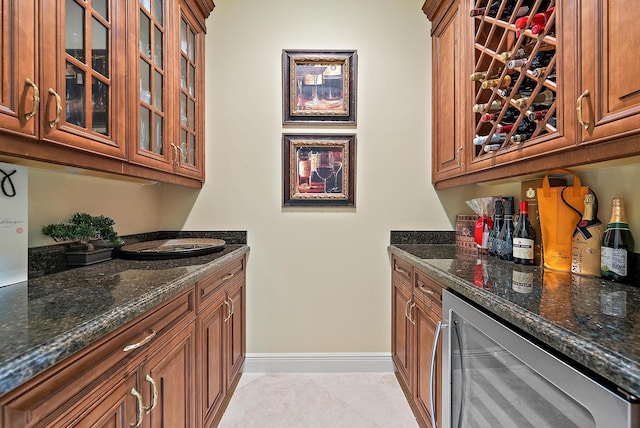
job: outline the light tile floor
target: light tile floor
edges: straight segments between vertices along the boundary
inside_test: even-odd
[[[269,374],[246,373],[242,376],[219,425],[220,428],[242,428],[249,427],[272,428],[326,428],[378,428],[412,428],[419,427],[396,378],[393,373],[335,373],[301,374],[297,373]]]

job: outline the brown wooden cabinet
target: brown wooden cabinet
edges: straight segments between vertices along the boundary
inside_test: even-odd
[[[534,32],[530,24],[522,31],[518,31],[515,23],[518,17],[505,12],[503,1],[499,10],[470,17],[471,9],[487,7],[489,0],[426,0],[423,10],[432,23],[433,67],[433,100],[432,181],[437,189],[544,172],[554,168],[579,165],[640,154],[640,144],[634,136],[640,132],[640,90],[638,84],[640,72],[630,44],[639,33],[629,21],[637,7],[631,0],[607,4],[573,1],[535,0],[527,16],[548,11],[549,23],[541,33]],[[524,140],[516,138],[518,125],[528,124],[528,109],[540,107],[534,99],[541,93],[552,94],[543,115],[535,120],[534,129]],[[547,67],[540,70],[542,74],[530,67],[537,52],[544,50],[555,53]],[[516,75],[507,66],[521,47],[526,51],[527,64],[515,67]],[[474,136],[495,137],[498,141],[474,144]],[[471,73],[487,73],[475,82],[470,79]],[[513,123],[514,129],[503,131],[499,125]],[[519,113],[513,120],[507,110]],[[490,85],[493,80],[499,81],[497,88]],[[514,79],[507,85],[506,75]],[[496,115],[489,120],[485,113]]]
[[[200,282],[197,287],[198,291],[200,312],[198,318],[198,353],[200,361],[200,377],[201,381],[198,391],[200,418],[204,427],[215,426],[221,418],[223,408],[235,387],[245,358],[246,341],[245,312],[246,299],[245,292],[245,268],[246,258],[242,258],[220,269]]]
[[[411,265],[392,256],[393,271],[392,276],[392,358],[401,383],[413,410],[421,425],[432,427],[432,399],[435,412],[436,427],[441,427],[441,369],[442,357],[441,342],[439,341],[433,354],[437,333],[438,323],[442,321],[442,291],[440,287]]]
[[[0,86],[0,154],[197,187],[204,181],[204,122],[203,118],[204,20],[214,8],[212,0],[176,0],[123,2],[115,0],[94,3],[77,0],[47,0],[37,3],[8,0],[2,3],[2,71]]]
[[[246,255],[222,266],[211,275],[150,311],[125,325],[4,395],[0,399],[0,428],[22,427],[76,426],[143,427],[206,427],[215,426],[239,379],[245,356],[245,271]]]

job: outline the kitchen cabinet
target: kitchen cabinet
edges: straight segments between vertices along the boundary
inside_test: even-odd
[[[438,323],[442,321],[442,289],[438,284],[427,278],[424,274],[408,263],[393,257],[392,290],[392,358],[401,383],[413,410],[422,425],[431,426],[434,419],[437,427],[441,427],[441,370],[442,358],[441,341],[437,342],[434,355],[434,344],[437,340]],[[436,413],[432,418],[432,406]]]
[[[596,3],[571,1],[535,0],[527,16],[549,10],[548,21],[542,32],[535,34],[530,24],[522,32],[516,29],[516,16],[504,12],[505,2],[498,11],[484,12],[489,0],[463,0],[459,2],[427,0],[422,8],[432,22],[433,68],[433,161],[432,182],[437,189],[548,171],[554,168],[580,165],[640,154],[640,145],[633,137],[640,131],[640,91],[636,86],[640,76],[635,56],[629,54],[631,41],[639,32],[628,21],[637,7],[631,2]],[[537,52],[551,53],[547,67],[537,70],[530,66]],[[528,124],[529,109],[543,111],[532,123],[534,127],[529,131],[517,130],[518,126]],[[511,69],[507,67],[508,61],[516,59],[519,48],[525,49],[526,63]],[[499,139],[497,143],[474,144],[474,135]],[[473,81],[468,77],[480,72],[488,74]],[[534,99],[541,94],[551,95],[543,101]],[[504,130],[499,125],[513,123],[513,128]],[[470,17],[470,12],[477,8],[481,9],[477,16]],[[515,137],[523,133],[527,135],[525,139]]]
[[[101,2],[87,2],[80,0],[48,0],[36,3],[9,1],[2,2],[2,28],[3,70],[0,88],[0,154],[197,187],[204,181],[204,160],[203,79],[205,19],[214,8],[212,0],[175,0],[127,2],[112,0]]]
[[[200,310],[198,318],[198,353],[201,364],[199,377],[202,381],[198,389],[199,407],[201,411],[200,419],[205,427],[215,426],[221,418],[223,408],[234,389],[244,362],[246,341],[245,310],[246,301],[245,290],[245,267],[246,259],[243,258],[215,272],[200,282],[197,287],[198,291]]]
[[[127,426],[144,417],[139,411],[140,405],[150,407],[153,401],[154,381],[159,395],[157,400],[172,398],[171,405],[178,409],[188,406],[195,413],[193,393],[185,391],[194,382],[192,370],[195,365],[194,342],[194,289],[188,289],[150,312],[129,323],[1,397],[3,427],[75,426],[109,420],[122,422],[114,426]],[[163,404],[167,401],[162,401],[159,408],[152,411],[155,418],[163,416]],[[131,392],[131,387],[139,394],[139,398]]]

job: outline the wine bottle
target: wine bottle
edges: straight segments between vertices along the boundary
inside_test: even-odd
[[[528,109],[526,113],[526,117],[531,121],[539,121],[544,119],[549,110],[543,106],[542,107],[544,108],[540,109],[535,109],[533,106]]]
[[[600,260],[601,248],[604,230],[604,224],[597,218],[597,206],[595,194],[591,192],[585,195],[584,204],[584,212],[581,219],[577,224],[572,237],[572,259],[571,272],[579,275],[594,276],[600,276],[601,267]]]
[[[501,2],[498,0],[490,4],[488,12],[486,11],[488,7],[475,8],[470,11],[470,17],[473,17],[483,15],[486,13],[488,16],[495,17],[500,7]]]
[[[496,151],[500,149],[503,146],[500,144],[489,144],[484,146],[483,151],[486,153],[488,153],[492,151]]]
[[[536,95],[531,102],[531,104],[535,104],[540,105],[549,106],[554,102],[555,97],[554,93],[550,89],[545,89],[545,90]],[[528,96],[523,96],[514,100],[515,106],[522,108],[532,99]]]
[[[535,69],[545,67],[550,63],[555,54],[555,50],[550,50],[546,51],[542,51],[537,53],[532,60],[529,68]],[[506,65],[507,69],[521,68],[525,66],[529,60],[529,56],[524,58],[519,58],[508,61]]]
[[[536,82],[530,79],[525,77],[518,87],[518,94],[523,95],[529,96],[537,86]],[[505,97],[509,96],[513,88],[509,87],[510,88],[499,88],[497,91],[500,96]]]
[[[484,113],[486,110],[491,111],[496,111],[501,109],[503,105],[503,101],[498,99],[496,100],[495,100],[491,103],[485,103],[475,104],[473,107],[473,112],[476,113]]]
[[[502,118],[502,122],[507,123],[515,123],[520,114],[519,110],[511,106],[505,111],[505,112]],[[484,113],[481,118],[481,122],[488,122],[497,120],[499,114],[491,113]]]
[[[516,37],[520,36],[523,30],[530,26],[536,26],[537,31],[543,30],[555,8],[556,7],[552,7],[543,12],[537,13],[531,18],[527,17],[521,17],[515,21],[516,33]],[[532,30],[533,33],[533,27]]]
[[[529,139],[535,130],[538,125],[534,122],[533,122],[526,118],[523,118],[516,129],[515,133],[511,137],[511,141],[514,143],[521,143]]]
[[[481,88],[485,89],[492,88],[501,88],[508,87],[519,77],[519,72],[518,75],[506,75],[502,78],[498,78],[486,80],[481,84]]]
[[[498,255],[500,259],[512,261],[513,257],[513,224],[514,202],[514,197],[507,197],[504,201],[504,218],[502,228],[498,239],[499,253]]]
[[[488,239],[488,250],[489,254],[493,256],[497,256],[497,247],[498,237],[501,231],[503,219],[503,203],[502,199],[496,199],[494,206],[494,215],[493,228],[490,232]]]
[[[537,45],[535,41],[522,46],[515,50],[511,50],[502,52],[498,55],[499,59],[503,62],[505,62],[509,59],[518,59],[528,57]],[[546,51],[555,50],[555,46],[544,42],[542,42],[537,48],[538,52]]]
[[[612,205],[611,216],[603,238],[601,250],[601,276],[615,282],[625,282],[631,279],[631,265],[633,258],[634,244],[634,240],[628,225],[628,221],[625,214],[624,206],[624,202],[622,198],[613,198]]]
[[[496,126],[496,132],[499,133],[503,133],[505,134],[511,132],[511,129],[512,131],[514,125],[512,124],[501,123]]]
[[[521,201],[520,206],[520,212],[517,225],[516,226],[513,233],[513,261],[519,264],[530,265],[534,264],[534,249],[536,237],[535,231],[529,220],[528,211],[528,201]]]
[[[494,133],[489,141],[488,136],[476,136],[473,141],[473,144],[479,146],[484,144],[488,142],[493,144],[497,143],[501,143],[506,139],[506,135],[504,134]]]

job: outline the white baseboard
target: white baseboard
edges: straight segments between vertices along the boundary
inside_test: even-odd
[[[314,373],[337,372],[369,372],[392,373],[394,369],[390,353],[247,353],[244,365],[243,372],[248,373]]]

